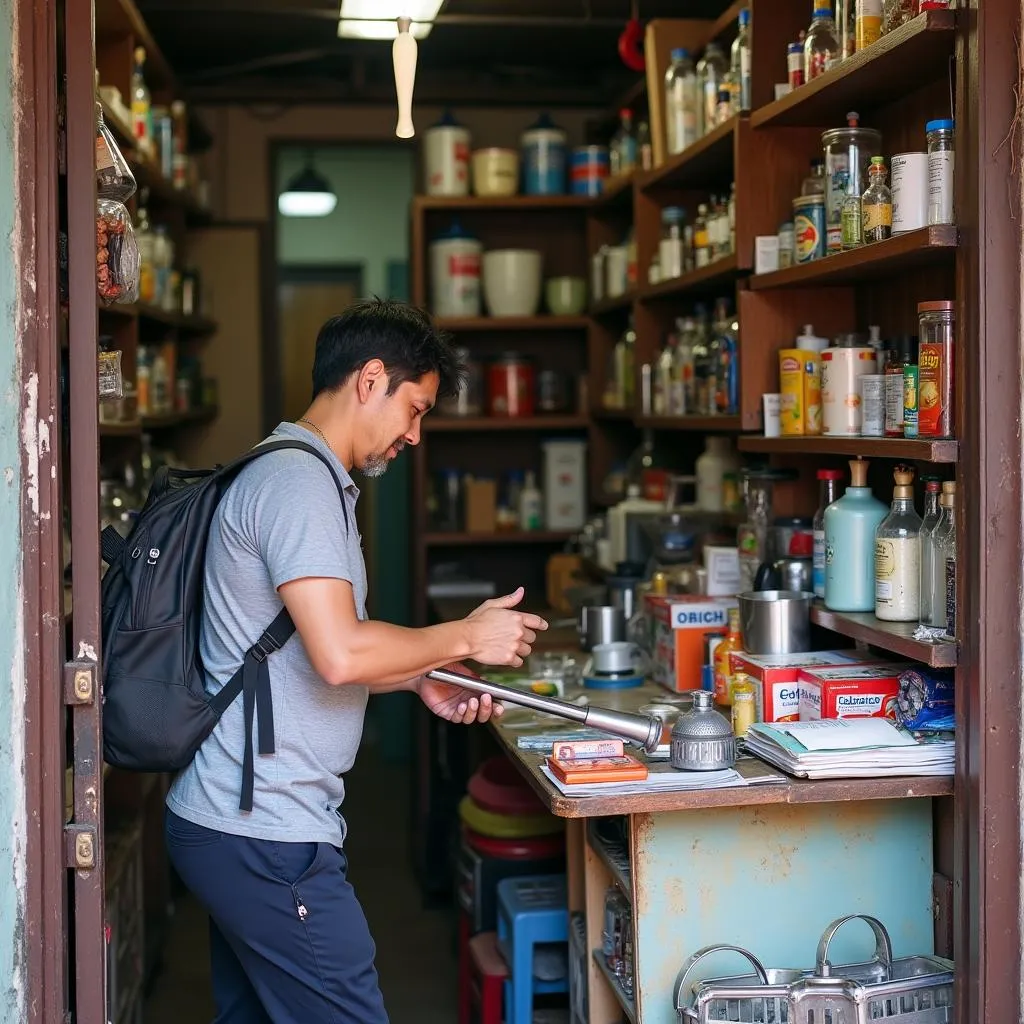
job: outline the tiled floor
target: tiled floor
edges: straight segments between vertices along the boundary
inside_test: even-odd
[[[421,909],[418,889],[412,873],[409,850],[409,767],[386,763],[368,742],[364,744],[354,770],[347,779],[346,815],[350,829],[346,847],[350,863],[350,877],[365,909],[377,946],[377,964],[386,1005],[393,1024],[454,1024],[457,1016],[456,963],[452,912]],[[147,1003],[144,1024],[209,1024],[214,1015],[210,991],[205,913],[192,900],[181,901],[165,953],[165,963]]]

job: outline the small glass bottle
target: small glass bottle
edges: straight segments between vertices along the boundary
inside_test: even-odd
[[[725,82],[718,92],[716,110],[716,125],[720,125],[724,123],[733,116],[732,91],[728,84],[728,77]]]
[[[707,222],[708,208],[707,204],[701,203],[698,207],[698,211],[694,226],[694,256],[695,266],[699,268],[707,266],[711,261]]]
[[[736,185],[734,180],[730,188],[730,193],[727,205],[727,216],[729,237],[728,240],[728,253],[731,254],[736,251],[735,238],[735,217],[736,195]]]
[[[816,5],[812,15],[812,20],[804,42],[804,65],[805,81],[809,82],[822,75],[831,68],[840,57],[838,36],[836,26],[830,7]]]
[[[855,7],[856,31],[856,47],[857,51],[863,50],[881,37],[883,29],[883,0],[856,0]]]
[[[146,82],[144,68],[146,57],[145,47],[138,46],[134,51],[134,64],[130,82],[131,98],[130,96],[133,134],[136,141],[144,151],[148,151],[151,146],[153,134],[152,127],[151,98],[150,91]]]
[[[920,621],[926,622],[931,618],[933,551],[933,534],[940,517],[939,501],[941,492],[941,482],[936,478],[928,478],[925,484],[925,499],[924,514],[920,533],[921,547]]]
[[[757,722],[755,688],[749,677],[743,673],[735,673],[732,689],[731,721],[733,732],[736,737],[745,737],[751,725]]]
[[[708,43],[702,56],[696,67],[700,105],[698,131],[700,135],[706,134],[714,129],[718,123],[718,104],[719,92],[722,87],[729,69],[729,65],[725,55],[718,43],[713,41]]]
[[[658,416],[667,416],[672,415],[671,405],[676,361],[676,351],[678,340],[676,333],[669,333],[666,337],[664,344],[658,355],[654,369],[653,402],[654,414]]]
[[[810,174],[804,178],[801,187],[801,196],[824,195],[826,190],[825,161],[821,157],[810,160]]]
[[[928,225],[954,224],[953,199],[954,169],[954,121],[949,118],[926,122],[926,136],[928,160]]]
[[[841,247],[844,252],[859,247],[863,244],[863,229],[862,200],[859,192],[851,189],[843,200],[841,208]]]
[[[714,673],[714,699],[716,704],[723,707],[732,707],[732,680],[731,653],[743,651],[738,608],[730,608],[728,614],[728,629],[726,637],[716,646],[713,657]]]
[[[951,542],[950,537],[955,534],[955,515],[956,485],[955,481],[943,482],[940,500],[940,518],[931,535],[930,553],[931,555],[929,617],[922,620],[924,624],[936,628],[945,628],[947,624],[947,597],[946,556],[949,543],[955,544],[955,537]]]
[[[862,218],[863,240],[865,244],[886,240],[892,235],[892,194],[886,183],[887,172],[884,157],[874,155],[871,159],[868,174],[868,185],[862,197]]]
[[[878,525],[875,535],[875,615],[879,620],[899,622],[917,622],[920,616],[920,534],[922,521],[915,508],[913,487],[914,471],[912,467],[901,465],[894,469],[895,484],[890,514]]]
[[[953,526],[943,536],[941,549],[937,550],[937,560],[944,564],[945,576],[945,607],[946,611],[945,638],[952,640],[956,640],[957,604],[957,535],[955,517],[955,492],[950,492],[950,515]]]
[[[817,478],[820,483],[820,494],[819,505],[813,517],[813,551],[812,574],[813,590],[816,597],[823,599],[825,595],[825,540],[824,517],[825,509],[838,499],[838,483],[843,477],[843,471],[835,469],[822,469],[817,471]]]
[[[635,169],[637,161],[637,142],[633,128],[633,118],[632,111],[624,107],[620,112],[620,124],[612,138],[610,148],[610,172],[613,177],[629,173]]]
[[[635,350],[636,334],[631,315],[627,327],[615,345],[614,354],[615,408],[630,410],[634,408],[635,388]]]
[[[670,398],[670,414],[676,416],[696,413],[696,405],[694,351],[695,325],[691,317],[677,321],[678,341],[675,352],[675,361]]]
[[[678,154],[694,144],[700,136],[700,126],[699,122],[701,105],[696,69],[687,48],[674,48],[671,52],[671,62],[665,76],[665,108],[667,151],[669,155]]]
[[[684,272],[684,245],[683,230],[685,219],[685,212],[682,207],[672,206],[663,208],[661,216],[661,237],[659,243],[659,270],[660,280],[667,280],[681,276]]]
[[[649,171],[653,169],[653,150],[649,125],[647,121],[639,121],[637,128],[637,136],[636,140],[639,164],[642,171]]]
[[[738,20],[738,34],[732,45],[730,69],[736,91],[735,96],[735,112],[749,111],[752,107],[751,86],[751,42],[750,9],[744,8],[739,11]]]

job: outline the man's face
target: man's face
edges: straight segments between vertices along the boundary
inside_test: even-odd
[[[364,406],[364,418],[365,429],[361,431],[362,437],[356,441],[355,465],[366,477],[379,477],[384,473],[390,463],[407,444],[415,445],[420,441],[421,419],[434,405],[439,383],[438,374],[431,372],[419,380],[402,383],[391,395],[387,395],[386,377],[374,386]]]

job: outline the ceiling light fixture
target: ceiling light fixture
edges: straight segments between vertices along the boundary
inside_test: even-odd
[[[321,217],[329,215],[336,207],[337,197],[326,178],[319,174],[313,166],[313,155],[310,151],[305,168],[291,179],[285,189],[278,197],[278,209],[281,215],[288,217]]]
[[[443,0],[342,0],[339,13],[338,36],[342,38],[370,40],[394,40],[398,34],[397,19],[406,18],[411,20],[410,33],[416,39],[425,39],[433,28],[432,23],[441,8]]]

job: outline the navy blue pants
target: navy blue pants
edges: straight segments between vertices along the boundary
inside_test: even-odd
[[[287,843],[239,837],[193,824],[168,811],[166,818],[166,842],[171,862],[187,887],[209,912],[213,987],[217,1010],[215,1024],[384,1024],[388,1022],[374,965],[375,950],[363,912],[346,877],[347,859],[341,850],[328,843]]]

